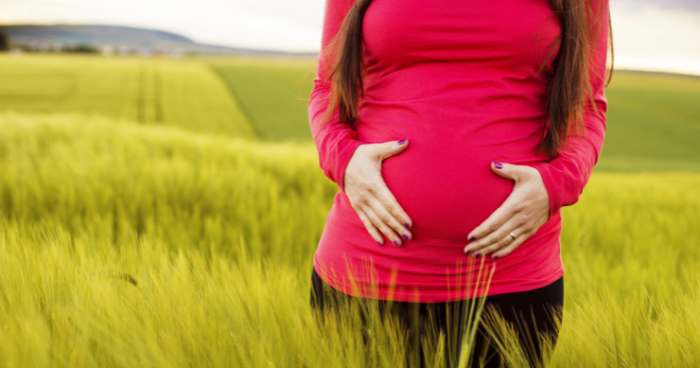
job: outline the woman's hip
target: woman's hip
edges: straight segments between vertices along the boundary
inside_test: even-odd
[[[429,312],[438,315],[445,313],[449,309],[453,312],[468,309],[470,305],[475,305],[482,301],[484,305],[493,308],[497,308],[508,317],[526,313],[535,313],[535,316],[542,316],[546,313],[556,313],[560,315],[564,300],[564,283],[563,276],[546,285],[530,290],[505,293],[490,295],[485,298],[463,299],[452,301],[422,303],[371,299],[374,302],[381,305],[390,304],[398,306],[394,309],[407,310],[412,307],[425,313]],[[356,296],[349,295],[333,287],[323,280],[313,267],[311,273],[310,305],[324,310],[330,303],[347,302],[366,302],[370,299]]]

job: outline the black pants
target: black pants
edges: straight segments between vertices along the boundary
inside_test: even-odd
[[[472,336],[469,362],[471,367],[496,367],[508,365],[508,360],[514,365],[541,366],[546,363],[547,353],[555,346],[563,316],[563,277],[550,284],[534,290],[489,296],[482,300],[483,308],[479,318],[474,318],[473,308],[475,300],[466,300],[432,303],[419,303],[398,301],[372,300],[382,317],[389,315],[396,317],[405,334],[407,346],[406,366],[424,366],[425,346],[421,339],[437,340],[439,333],[443,333],[446,339],[443,350],[445,367],[456,367],[459,360],[462,339]],[[312,268],[311,279],[310,303],[314,311],[326,311],[337,312],[343,310],[339,306],[352,304],[361,305],[371,300],[345,294],[325,283]],[[509,359],[504,351],[511,351],[513,340],[522,351],[519,359]],[[515,334],[504,333],[492,322],[498,319],[505,320]],[[366,308],[353,309],[360,312],[364,324],[367,320]],[[314,313],[320,321],[329,313]],[[363,327],[363,337],[366,344],[369,339]],[[510,340],[510,345],[502,343]]]

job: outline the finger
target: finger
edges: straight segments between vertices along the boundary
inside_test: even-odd
[[[490,252],[497,251],[506,246],[512,241],[511,237],[507,236],[506,237],[495,242],[479,251],[472,253],[474,257],[479,257],[484,256],[490,253]]]
[[[357,208],[356,212],[367,230],[374,239],[378,243],[383,246],[384,244],[383,239],[381,235],[374,226],[362,208]]]
[[[393,231],[382,219],[374,210],[372,206],[368,206],[363,208],[364,212],[376,228],[388,238],[397,246],[401,244],[401,240]]]
[[[514,192],[511,192],[507,199],[485,220],[478,226],[469,233],[467,240],[471,242],[485,237],[503,225],[507,220],[515,215],[518,211],[515,199]]]
[[[412,221],[410,217],[400,205],[397,200],[393,194],[389,189],[383,179],[380,184],[373,188],[373,193],[384,203],[386,208],[390,211],[393,216],[402,223],[409,229],[412,225]]]
[[[408,142],[405,138],[400,140],[390,141],[379,143],[375,143],[371,144],[370,149],[372,149],[374,154],[381,160],[383,160],[399,153],[405,149],[408,145]]]
[[[370,201],[370,204],[375,213],[379,216],[382,221],[390,227],[396,233],[397,237],[400,236],[405,240],[409,239],[411,235],[407,228],[400,223],[387,209],[385,204],[375,197],[374,199]]]
[[[492,253],[493,252],[498,251],[514,242],[518,237],[520,233],[526,231],[521,228],[516,228],[503,236],[499,239],[489,245],[489,246],[485,247],[475,255],[484,256]],[[511,237],[509,234],[515,235],[515,238]]]
[[[518,165],[502,162],[496,161],[492,161],[491,166],[492,171],[496,174],[504,178],[513,180],[517,182],[521,179],[522,169],[522,165]]]
[[[384,206],[390,213],[394,218],[402,224],[408,229],[412,226],[412,222],[410,218],[403,208],[402,208],[393,194],[386,185],[384,181],[382,180],[380,185],[377,185],[372,191],[375,196],[382,202]]]
[[[501,242],[512,232],[516,235],[519,235],[515,231],[524,224],[521,216],[513,216],[499,227],[484,237],[468,244],[464,249],[465,253],[482,254],[486,254],[485,249],[489,248],[493,249],[498,247]]]
[[[519,235],[518,235],[516,239],[506,246],[491,255],[492,258],[499,258],[508,255],[530,237],[533,232],[531,230]]]

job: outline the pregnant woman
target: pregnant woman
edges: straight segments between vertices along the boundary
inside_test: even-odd
[[[610,29],[608,0],[509,0],[503,1],[421,0],[326,0],[321,51],[309,103],[309,123],[324,174],[339,186],[313,259],[311,305],[323,309],[333,300],[377,300],[399,317],[434,315],[436,319],[421,318],[408,331],[426,328],[462,328],[462,319],[448,320],[444,317],[465,309],[462,303],[484,296],[486,310],[497,310],[516,330],[531,365],[542,363],[544,337],[555,343],[562,317],[564,269],[560,253],[561,207],[576,203],[601,153],[605,134],[607,102],[604,91]],[[473,346],[487,365],[497,365],[505,358],[482,327]],[[489,275],[488,283],[480,283],[474,275]],[[446,358],[455,361],[454,352]]]

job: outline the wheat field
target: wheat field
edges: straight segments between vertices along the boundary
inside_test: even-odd
[[[304,102],[313,74],[313,62],[246,60],[103,58],[71,56],[5,56],[0,56],[0,308],[0,366],[133,367],[229,366],[233,367],[397,367],[406,349],[391,327],[377,324],[372,346],[367,350],[350,320],[329,326],[316,325],[308,304],[312,256],[336,188],[318,169],[316,152],[307,135]],[[566,277],[564,323],[549,365],[556,367],[673,367],[700,366],[700,179],[698,171],[700,112],[695,103],[700,95],[700,81],[691,78],[620,73],[610,90],[609,134],[602,159],[577,205],[565,208],[562,243]],[[440,367],[440,355],[429,356],[431,366]],[[285,78],[265,78],[286,73]]]

